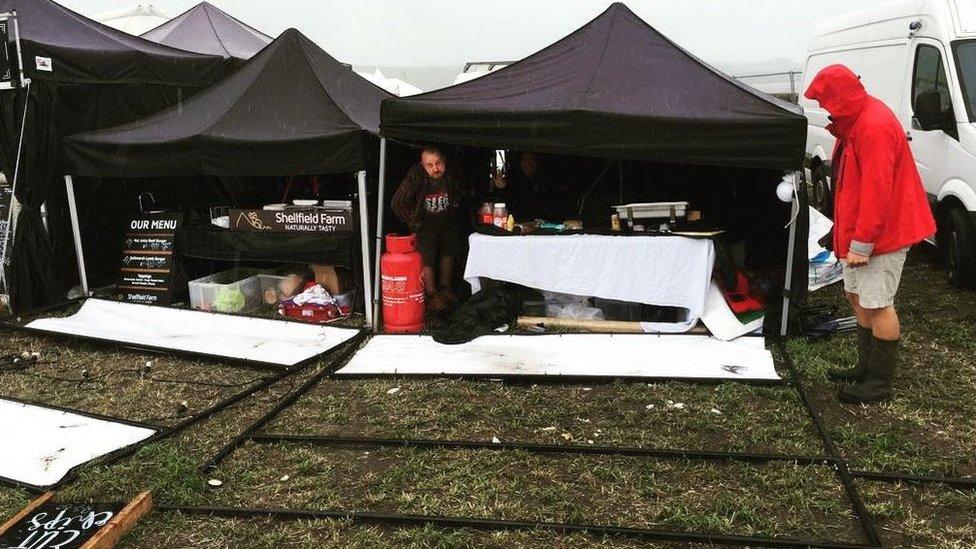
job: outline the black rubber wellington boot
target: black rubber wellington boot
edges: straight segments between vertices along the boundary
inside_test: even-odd
[[[842,402],[853,404],[864,404],[878,402],[888,399],[890,395],[891,385],[898,362],[898,352],[900,340],[888,341],[874,338],[871,359],[861,382],[843,387],[840,391],[838,397]]]
[[[863,380],[863,375],[866,370],[870,360],[873,343],[873,337],[871,329],[858,325],[856,329],[857,339],[857,362],[853,367],[845,369],[832,369],[827,371],[827,376],[831,381],[840,382],[859,382]]]

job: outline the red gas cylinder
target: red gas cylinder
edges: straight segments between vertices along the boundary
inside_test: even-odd
[[[416,235],[400,236],[390,234],[386,236],[386,250],[381,259],[382,301],[384,330],[389,333],[419,333],[424,329],[425,295],[422,279],[423,264],[420,253],[416,249]]]

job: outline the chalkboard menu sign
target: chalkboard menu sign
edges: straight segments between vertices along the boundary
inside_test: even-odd
[[[151,213],[140,214],[129,220],[124,239],[118,289],[120,298],[125,301],[146,304],[168,305],[172,301],[175,241],[176,232],[182,224],[182,213]]]
[[[230,229],[244,231],[293,232],[295,233],[346,232],[352,231],[353,218],[351,210],[332,210],[321,208],[313,209],[291,209],[280,211],[231,209],[229,213]]]
[[[0,526],[0,549],[108,549],[116,546],[121,537],[131,530],[140,519],[152,511],[153,505],[151,493],[147,491],[139,494],[128,503],[54,503],[54,492],[47,492],[35,499],[23,509]]]
[[[81,548],[88,541],[123,508],[125,504],[98,504],[84,505],[47,502],[35,508],[0,536],[0,549],[68,549]]]
[[[14,64],[10,54],[9,36],[11,33],[12,20],[3,18],[0,22],[0,89],[10,89],[14,87]]]

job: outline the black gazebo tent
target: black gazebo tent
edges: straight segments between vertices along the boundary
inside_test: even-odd
[[[806,119],[798,107],[759,92],[718,71],[666,38],[621,3],[617,2],[593,20],[561,40],[509,66],[472,81],[428,93],[385,101],[381,110],[381,137],[414,142],[431,142],[660,163],[768,170],[797,170],[802,164],[806,135]],[[805,239],[790,233],[790,252],[794,265],[790,279],[795,303],[801,301],[806,289]],[[801,227],[806,227],[805,205],[801,203],[796,217]]]
[[[799,107],[760,93],[714,69],[667,39],[621,3],[615,3],[598,17],[556,43],[509,66],[474,80],[444,89],[384,102],[382,109],[382,136],[396,139],[443,142],[484,147],[511,147],[542,152],[665,162],[781,169],[799,167],[805,150],[806,120]]]
[[[70,255],[71,245],[64,200],[57,200],[58,142],[61,136],[129,122],[176,103],[226,74],[227,62],[222,58],[191,53],[156,44],[94,22],[49,0],[0,0],[0,12],[16,14],[25,75],[31,82],[24,88],[0,92],[0,157],[3,171],[13,182],[16,197],[21,206],[6,279],[15,310],[26,310],[61,300],[69,279],[58,259]],[[42,220],[41,206],[47,203],[49,226],[46,231]],[[12,52],[18,49],[12,34],[7,48]]]
[[[208,2],[202,2],[157,27],[142,34],[141,37],[154,42],[188,51],[237,59],[243,61],[249,59],[274,39],[231,16]]]
[[[124,126],[64,138],[64,153],[68,187],[72,176],[119,178],[127,177],[232,176],[283,176],[359,172],[359,206],[362,223],[364,285],[369,291],[368,238],[366,234],[366,190],[365,171],[371,148],[376,145],[380,102],[392,96],[345,67],[295,29],[288,30],[229,77],[178,106]],[[84,271],[83,257],[79,254],[79,268]]]

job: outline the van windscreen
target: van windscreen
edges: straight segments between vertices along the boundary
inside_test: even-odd
[[[966,41],[958,41],[953,43],[954,56],[956,60],[957,71],[959,74],[962,94],[966,104],[966,111],[970,122],[976,122],[976,87],[976,40],[970,40]]]

